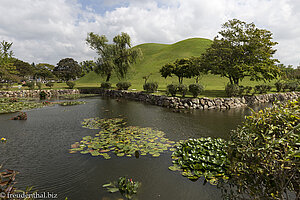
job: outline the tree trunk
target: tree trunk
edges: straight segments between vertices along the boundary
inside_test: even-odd
[[[107,75],[106,82],[110,82],[109,81],[111,77],[111,73],[110,73],[108,74]]]

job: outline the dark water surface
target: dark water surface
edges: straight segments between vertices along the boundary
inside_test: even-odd
[[[130,125],[155,128],[165,132],[167,138],[177,141],[181,139],[196,138],[206,136],[228,138],[229,131],[234,128],[243,121],[245,115],[250,113],[249,109],[234,109],[226,111],[209,110],[205,111],[201,110],[185,111],[185,113],[176,113],[169,109],[136,102],[123,100],[119,102],[115,100],[95,97],[85,99],[88,104],[67,107],[59,106],[48,107],[27,111],[28,121],[14,121],[9,119],[17,114],[0,114],[0,137],[6,137],[8,142],[0,145],[0,161],[5,168],[17,170],[21,173],[17,177],[18,187],[23,189],[27,186],[32,186],[40,192],[52,192],[58,194],[58,199],[81,200],[99,200],[118,199],[120,195],[107,193],[102,187],[102,185],[121,176],[127,176],[143,183],[137,195],[139,200],[216,200],[221,198],[218,190],[209,184],[203,185],[201,181],[193,182],[182,176],[177,172],[168,171],[168,168],[171,164],[170,152],[163,153],[160,157],[143,156],[138,159],[134,158],[113,158],[109,160],[88,155],[74,154],[69,154],[70,145],[88,135],[92,136],[98,131],[81,128],[81,121],[86,118],[97,117],[103,118],[124,117]]]

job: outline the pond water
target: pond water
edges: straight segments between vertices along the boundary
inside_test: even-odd
[[[0,145],[0,163],[4,164],[4,168],[13,169],[21,172],[17,177],[18,187],[23,189],[27,186],[32,186],[40,192],[48,192],[58,194],[58,199],[81,200],[102,200],[117,199],[122,196],[118,194],[111,194],[102,188],[102,185],[110,181],[116,180],[121,176],[126,176],[143,183],[136,197],[140,200],[153,200],[157,199],[164,200],[206,200],[220,199],[220,192],[216,187],[209,184],[203,185],[202,181],[193,182],[182,176],[177,172],[173,172],[167,169],[171,164],[171,152],[162,153],[160,157],[143,156],[138,159],[123,157],[106,160],[101,157],[92,157],[91,155],[69,154],[70,145],[80,140],[87,135],[94,136],[97,130],[86,129],[81,127],[82,119],[96,117],[105,118],[124,117],[130,126],[151,127],[165,132],[166,138],[177,141],[183,139],[204,137],[208,136],[215,137],[228,138],[230,130],[236,128],[250,112],[249,108],[222,111],[210,110],[187,110],[182,113],[176,113],[169,109],[132,101],[108,99],[97,97],[84,99],[88,104],[66,107],[58,105],[27,111],[28,121],[14,121],[9,119],[17,114],[0,114],[0,136],[8,139],[7,143]]]

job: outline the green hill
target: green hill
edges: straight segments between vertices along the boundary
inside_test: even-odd
[[[191,38],[172,44],[167,44],[147,43],[136,46],[135,48],[140,48],[143,53],[143,58],[135,64],[133,65],[127,78],[132,84],[134,88],[138,89],[142,89],[143,81],[142,77],[151,74],[150,79],[159,82],[160,88],[173,81],[177,81],[176,77],[175,79],[171,78],[165,79],[161,77],[159,73],[159,69],[165,64],[169,62],[174,62],[176,59],[194,56],[199,56],[211,45],[212,41],[208,39],[198,38]],[[80,84],[87,83],[85,84],[99,83],[105,80],[98,75],[92,72],[83,77],[77,81]],[[118,82],[118,78],[114,77],[113,76],[111,82],[114,83]]]

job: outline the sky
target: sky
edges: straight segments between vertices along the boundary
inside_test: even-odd
[[[249,23],[253,22],[259,28],[267,29],[273,33],[273,41],[280,43],[274,47],[277,51],[275,56],[282,64],[296,66],[300,65],[300,0],[294,0],[0,0],[0,41],[4,40],[13,43],[12,49],[16,57],[30,63],[38,63],[45,62],[55,65],[63,58],[70,57],[80,62],[84,60],[91,60],[97,57],[96,53],[88,47],[85,41],[88,32],[93,32],[102,35],[106,35],[110,41],[116,35],[125,32],[131,36],[133,45],[145,43],[159,43],[170,44],[192,37],[213,39],[221,29],[221,25],[227,21],[235,18]]]

